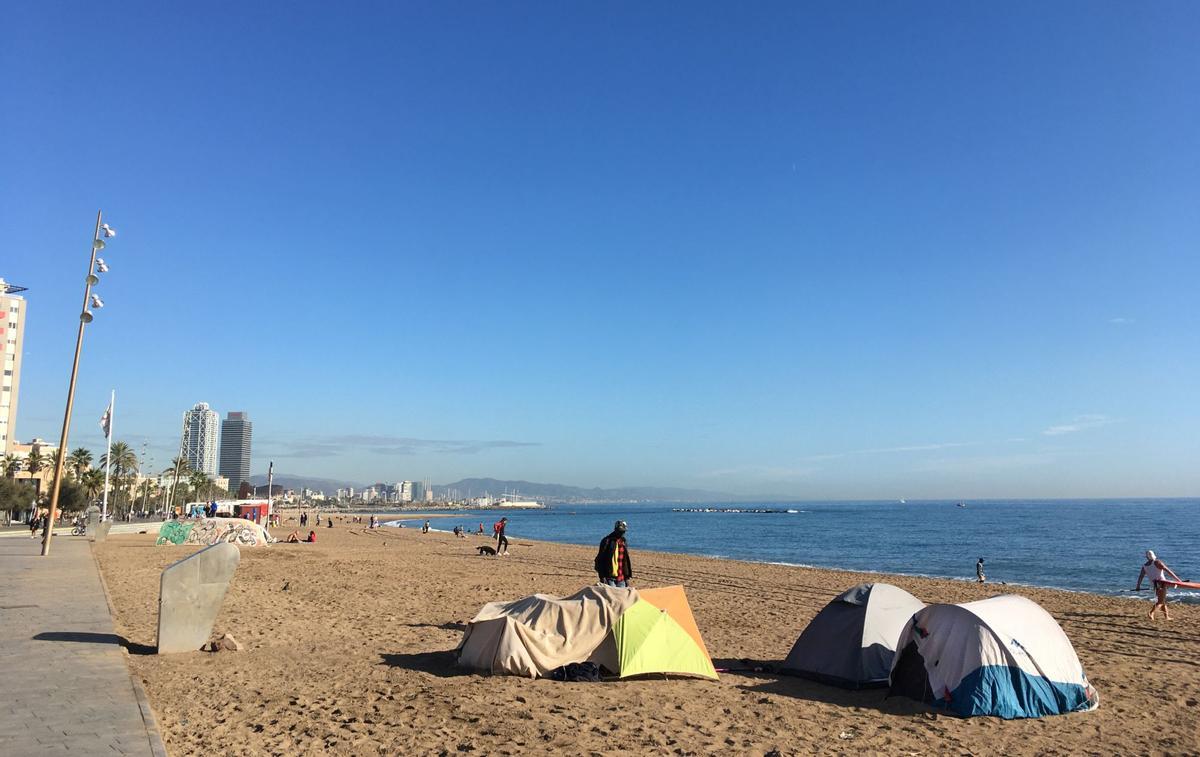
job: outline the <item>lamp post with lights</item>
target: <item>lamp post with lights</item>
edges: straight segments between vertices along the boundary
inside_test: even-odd
[[[104,239],[115,237],[117,232],[102,221],[102,212],[98,211],[91,250],[82,308],[79,318],[79,326],[58,453],[56,459],[54,482],[46,521],[43,532],[41,555],[46,557],[49,553],[60,493],[78,370],[85,327],[94,317],[89,307],[97,310],[105,305],[98,295],[92,293],[92,287],[100,282],[96,272],[102,273],[108,271],[108,265],[96,255],[107,246]]]

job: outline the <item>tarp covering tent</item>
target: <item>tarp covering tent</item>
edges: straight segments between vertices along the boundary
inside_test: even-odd
[[[483,671],[532,677],[547,676],[553,670],[572,663],[594,661],[621,678],[658,672],[718,678],[683,591],[680,586],[640,590],[593,585],[565,598],[537,595],[509,602],[488,603],[470,622],[459,648],[459,664]]]
[[[887,686],[898,638],[911,616],[925,606],[922,602],[904,590],[886,583],[865,583],[849,589],[832,600],[811,621],[795,643],[782,666],[785,672],[849,688]]]
[[[943,707],[962,716],[991,715],[1009,719],[1045,716],[1094,709],[1098,704],[1098,694],[1088,681],[1070,641],[1055,620],[1035,602],[1017,595],[1003,595],[971,603],[930,605],[915,614],[901,633],[891,676],[891,692]]]

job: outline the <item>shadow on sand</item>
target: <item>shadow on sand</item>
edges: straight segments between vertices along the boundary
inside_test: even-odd
[[[790,697],[803,700],[831,704],[841,707],[859,707],[891,714],[905,714],[910,715],[933,712],[927,705],[902,696],[889,696],[887,687],[866,688],[855,690],[842,688],[779,672],[780,660],[766,661],[746,659],[713,659],[714,666],[719,670],[726,670],[731,674],[759,679],[758,683],[736,685],[739,689],[748,692]]]
[[[459,666],[457,662],[457,649],[423,653],[385,653],[381,655],[382,663],[388,666],[426,673],[440,677],[447,678],[474,675],[474,672]]]
[[[141,655],[150,655],[156,652],[156,647],[133,642],[119,635],[111,633],[80,632],[61,631],[63,632],[44,632],[34,635],[32,640],[45,641],[118,645],[125,648],[130,654]]]
[[[463,623],[453,622],[441,623],[443,624],[419,623],[414,623],[402,624],[407,627],[414,628],[435,628],[443,630],[462,632],[466,631],[467,625]]]

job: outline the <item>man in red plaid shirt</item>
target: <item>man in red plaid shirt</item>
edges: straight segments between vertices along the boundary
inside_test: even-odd
[[[627,526],[626,522],[622,520],[617,520],[614,526],[614,530],[601,541],[595,561],[595,568],[601,583],[617,587],[628,587],[633,577],[630,558],[625,537]]]

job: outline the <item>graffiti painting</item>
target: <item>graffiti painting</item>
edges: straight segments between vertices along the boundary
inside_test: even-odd
[[[187,521],[167,521],[162,524],[156,544],[166,543],[188,545],[209,546],[222,542],[232,543],[241,546],[265,546],[276,540],[263,527],[252,521],[235,518],[201,518]]]
[[[156,545],[160,545],[166,543],[177,544],[183,544],[188,537],[189,533],[193,528],[195,524],[191,521],[169,520],[163,522],[160,528],[158,537],[156,541]]]

